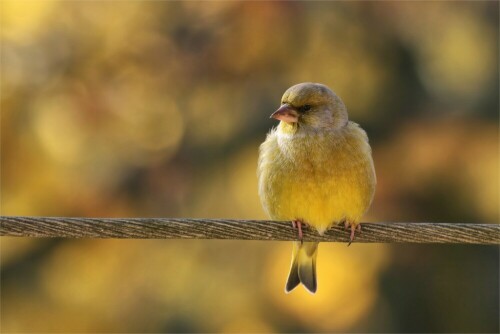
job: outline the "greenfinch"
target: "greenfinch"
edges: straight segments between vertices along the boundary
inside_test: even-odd
[[[280,107],[270,116],[280,121],[279,125],[270,131],[265,141],[261,144],[258,166],[259,194],[263,207],[272,220],[290,220],[298,232],[298,241],[294,242],[291,266],[285,288],[286,294],[302,283],[311,294],[317,291],[316,262],[318,242],[302,242],[302,226],[307,225],[314,228],[321,235],[334,224],[345,224],[346,229],[350,227],[350,242],[354,239],[356,230],[360,231],[359,221],[371,204],[376,186],[376,177],[368,138],[364,130],[357,124],[349,120],[347,110],[341,99],[325,85],[316,83],[300,83],[289,88],[282,97]]]

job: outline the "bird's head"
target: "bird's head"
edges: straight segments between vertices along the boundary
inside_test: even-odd
[[[281,100],[281,106],[270,116],[281,121],[284,127],[294,131],[306,130],[338,129],[346,125],[348,120],[347,110],[343,102],[333,91],[323,84],[313,83],[300,83],[289,88],[284,94]]]

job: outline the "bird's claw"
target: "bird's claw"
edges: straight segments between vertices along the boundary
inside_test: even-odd
[[[348,245],[349,247],[355,238],[355,232],[361,233],[361,224],[349,223],[345,222],[346,229],[347,231],[347,226],[350,225],[350,239]]]
[[[297,228],[298,230],[298,238],[301,243],[303,242],[303,238],[302,225],[303,223],[299,220],[293,220],[292,223],[292,225],[294,229]]]

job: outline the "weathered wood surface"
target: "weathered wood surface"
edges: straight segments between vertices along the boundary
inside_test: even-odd
[[[40,217],[0,216],[0,236],[37,237],[91,238],[173,239],[229,239],[252,240],[296,240],[297,233],[288,222],[253,220],[203,219],[175,218],[96,218]],[[375,243],[429,243],[452,244],[500,244],[500,225],[496,224],[434,223],[395,223],[362,223],[362,233],[358,234],[354,242]],[[308,228],[304,229],[304,241],[341,242],[348,242],[349,234],[342,226],[334,226],[322,236],[318,235],[315,231]]]

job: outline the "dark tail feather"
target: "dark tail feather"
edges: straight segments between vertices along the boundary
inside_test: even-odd
[[[294,258],[293,260],[288,277],[285,288],[285,292],[288,293],[290,292],[296,287],[300,284],[300,280],[298,272],[298,264],[297,262]]]
[[[308,291],[315,293],[317,289],[316,264],[316,261],[318,242],[294,242],[294,246],[292,256],[292,262],[290,271],[284,292],[288,293],[301,283],[305,286]]]

